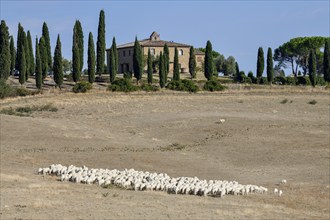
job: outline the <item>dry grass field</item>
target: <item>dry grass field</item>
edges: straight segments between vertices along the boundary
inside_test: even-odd
[[[140,92],[128,93],[113,93],[96,89],[86,94],[76,94],[69,92],[46,92],[41,95],[0,100],[0,110],[11,108],[51,105],[58,111],[35,111],[24,117],[14,115],[0,114],[1,174],[1,194],[0,219],[202,219],[284,219],[330,219],[330,132],[329,111],[330,107],[329,90],[315,89],[299,87],[266,87],[254,88],[229,85],[229,90],[219,93],[200,92],[196,94],[167,91],[151,93]],[[55,177],[37,175],[36,171],[40,167],[45,167],[54,163],[101,168],[119,169],[132,168],[139,170],[158,172],[165,172],[171,176],[196,176],[202,179],[235,180],[240,183],[261,185],[269,188],[270,193],[244,196],[229,196],[218,198],[167,194],[163,192],[138,192],[116,188],[103,188],[96,185],[75,184],[70,182],[61,182]],[[276,197],[271,193],[275,187],[283,190],[283,197]],[[285,185],[278,185],[283,178],[289,182]],[[221,118],[226,119],[225,123],[218,123]],[[313,99],[317,103],[309,104]]]

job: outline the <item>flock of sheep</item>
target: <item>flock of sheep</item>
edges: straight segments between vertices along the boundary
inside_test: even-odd
[[[105,187],[112,184],[121,188],[130,190],[141,191],[147,190],[160,191],[164,191],[168,193],[179,194],[186,194],[204,196],[222,197],[229,194],[234,195],[246,195],[250,193],[265,193],[269,190],[263,186],[249,185],[242,185],[235,181],[205,180],[201,180],[196,177],[183,177],[173,178],[164,173],[154,173],[139,171],[132,169],[120,171],[115,169],[111,170],[107,169],[90,169],[86,166],[78,167],[71,165],[67,167],[60,164],[53,164],[46,168],[38,168],[38,174],[47,175],[53,175],[60,176],[61,181],[69,181],[77,183],[94,184],[94,183]],[[276,189],[277,191],[274,190],[274,194],[281,196],[283,192]]]

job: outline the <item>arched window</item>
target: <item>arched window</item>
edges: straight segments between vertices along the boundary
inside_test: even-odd
[[[179,56],[182,56],[183,55],[183,51],[184,50],[180,49],[179,49],[178,53],[179,51]]]

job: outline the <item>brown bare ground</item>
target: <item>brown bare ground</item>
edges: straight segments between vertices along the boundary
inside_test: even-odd
[[[253,87],[230,85],[228,91],[220,93],[202,93],[193,94],[164,91],[153,93],[138,92],[129,94],[105,92],[104,90],[95,90],[87,94],[75,94],[67,92],[46,92],[42,95],[1,100],[0,110],[9,107],[36,106],[50,103],[59,109],[57,112],[35,112],[29,117],[23,117],[0,114],[1,124],[1,202],[0,219],[163,219],[167,218],[200,219],[226,219],[230,218],[277,219],[289,218],[329,219],[330,181],[329,176],[330,154],[329,91],[301,87]],[[114,187],[102,188],[95,185],[87,185],[61,182],[55,177],[37,175],[36,170],[40,167],[45,167],[54,163],[84,165],[93,168],[123,169],[128,168],[156,172],[165,172],[172,176],[196,176],[203,179],[235,180],[243,184],[254,184],[266,186],[271,191],[276,187],[284,191],[283,197],[276,197],[271,192],[263,195],[229,196],[222,198],[201,197],[186,195],[170,195],[163,192],[139,192],[122,190]],[[279,185],[281,179],[286,179],[289,184]],[[315,105],[307,104],[312,100],[318,101]],[[225,123],[218,123],[221,118],[226,119]],[[285,99],[289,101],[284,104],[280,103]],[[173,144],[178,147],[173,149]]]

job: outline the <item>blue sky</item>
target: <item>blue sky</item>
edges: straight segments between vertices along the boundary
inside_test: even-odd
[[[258,47],[263,47],[266,54],[267,47],[276,48],[293,37],[308,36],[329,36],[330,5],[329,0],[319,1],[213,1],[86,1],[32,1],[0,0],[1,8],[1,20],[5,20],[9,27],[9,31],[16,41],[18,21],[22,24],[25,30],[30,30],[32,37],[41,36],[42,23],[46,20],[50,33],[52,54],[54,51],[57,34],[60,34],[62,43],[62,53],[65,58],[71,59],[72,36],[74,22],[77,18],[82,23],[85,39],[85,68],[86,64],[88,33],[92,32],[96,42],[99,12],[102,8],[105,12],[106,22],[106,40],[107,48],[111,46],[112,36],[116,37],[117,45],[133,41],[136,35],[140,39],[148,37],[152,31],[157,31],[160,35],[161,39],[194,45],[196,47],[205,47],[207,39],[211,41],[214,49],[227,57],[231,55],[235,57],[241,69],[247,72],[251,70],[256,72],[256,60]]]

